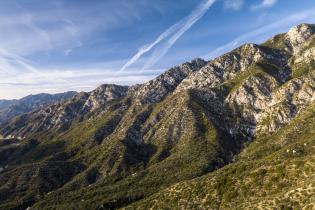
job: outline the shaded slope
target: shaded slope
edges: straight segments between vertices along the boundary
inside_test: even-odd
[[[216,171],[200,178],[185,182],[181,182],[153,196],[148,199],[134,204],[126,209],[146,209],[150,208],[161,209],[250,209],[262,208],[265,209],[273,208],[310,209],[314,208],[315,188],[314,182],[315,164],[315,140],[314,135],[315,117],[314,106],[312,106],[298,116],[288,125],[282,128],[276,133],[270,136],[263,137],[259,137],[242,152],[238,156],[235,162]]]
[[[176,96],[171,96],[152,109],[151,114],[146,115],[145,120],[141,127],[133,126],[126,130],[125,137],[140,130],[145,133],[141,139],[135,138],[131,141],[132,138],[128,137],[129,142],[124,139],[113,144],[113,136],[110,141],[104,142],[102,146],[102,151],[106,150],[110,147],[119,148],[115,164],[106,166],[104,163],[108,163],[109,158],[113,158],[113,153],[108,157],[106,153],[102,159],[102,153],[97,156],[103,164],[96,166],[94,165],[90,168],[98,168],[99,176],[96,182],[90,183],[88,188],[82,188],[74,193],[70,191],[73,189],[74,184],[70,183],[62,189],[50,195],[43,201],[34,206],[34,208],[62,208],[66,205],[68,209],[76,209],[95,208],[103,206],[105,208],[113,208],[120,207],[142,198],[154,192],[158,189],[179,181],[196,177],[222,166],[231,160],[229,158],[230,153],[236,152],[237,145],[228,134],[223,131],[218,130],[207,117],[207,112],[194,98],[193,93],[183,93]],[[158,122],[153,125],[151,120],[156,118],[157,114],[160,116]],[[143,130],[147,130],[150,122],[152,126],[147,133]],[[78,197],[83,200],[78,205],[77,201]],[[110,174],[104,174],[104,170]],[[167,113],[162,114],[165,109]],[[159,134],[155,137],[154,133]],[[59,204],[56,206],[57,199]],[[112,167],[110,170],[106,167]],[[74,180],[73,182],[82,182]],[[104,194],[109,195],[104,197]]]

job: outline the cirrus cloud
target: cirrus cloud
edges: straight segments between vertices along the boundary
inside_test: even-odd
[[[271,7],[277,3],[277,0],[262,0],[262,2],[260,4],[256,5],[252,5],[251,9],[254,10],[266,8]]]
[[[116,73],[118,74],[125,70],[140,59],[144,54],[150,51],[155,48],[152,54],[143,67],[143,69],[149,68],[164,56],[168,51],[184,33],[192,27],[196,22],[202,18],[215,1],[216,0],[203,0],[191,13],[191,14],[175,24],[162,33],[155,41],[140,48],[140,50]],[[166,41],[162,43],[165,39]],[[162,44],[158,46],[161,42]],[[154,47],[159,46],[156,48]]]
[[[227,10],[234,10],[236,11],[241,9],[244,3],[244,0],[225,0],[223,4],[224,9]]]

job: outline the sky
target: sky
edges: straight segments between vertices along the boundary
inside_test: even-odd
[[[315,0],[160,0],[14,0],[0,0],[0,99],[7,99],[20,98],[30,94],[44,93],[55,93],[73,90],[78,91],[90,91],[104,83],[127,85],[143,83],[155,77],[173,66],[198,58],[210,60],[245,43],[261,43],[274,35],[287,31],[295,25],[302,23],[315,23]]]

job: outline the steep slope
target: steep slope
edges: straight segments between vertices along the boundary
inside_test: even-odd
[[[265,136],[260,136],[237,156],[234,163],[228,165],[214,172],[190,181],[181,182],[142,201],[133,204],[125,209],[237,209],[315,209],[315,197],[315,141],[314,134],[315,118],[314,105],[298,115],[290,124],[289,124],[280,129],[277,133]]]
[[[254,142],[250,143],[241,153],[234,158],[234,162],[214,172],[193,180],[179,183],[148,198],[130,205],[127,209],[262,209],[314,209],[315,199],[314,171],[315,167],[314,110],[315,87],[314,48],[314,25],[302,24],[292,29],[286,34],[280,35],[283,39],[280,44],[278,36],[262,45],[271,48],[275,43],[275,49],[280,50],[282,54],[286,55],[287,65],[280,69],[272,63],[274,70],[288,70],[291,74],[280,80],[271,70],[270,66],[262,65],[250,67],[250,73],[238,75],[230,81],[222,83],[228,85],[229,91],[224,101],[243,122],[239,124],[235,120],[236,130],[240,132],[240,124],[245,125],[245,135],[256,137]],[[199,76],[205,74],[202,70],[186,80],[198,80],[197,89],[204,80]],[[192,81],[181,84],[189,84],[188,88],[191,88]],[[271,62],[264,58],[264,63]],[[199,78],[195,79],[197,74]]]
[[[68,101],[50,106],[33,113],[26,114],[7,123],[0,128],[0,133],[7,137],[18,137],[23,140],[3,140],[0,144],[1,159],[0,190],[6,196],[0,197],[0,208],[6,209],[25,208],[32,205],[32,209],[100,209],[133,208],[144,209],[154,207],[158,209],[199,209],[245,209],[250,207],[257,208],[266,206],[285,207],[304,207],[313,203],[313,186],[308,184],[315,180],[312,175],[314,164],[313,115],[315,82],[314,55],[314,25],[302,24],[291,29],[288,33],[277,36],[261,45],[247,44],[211,61],[207,62],[198,59],[173,68],[156,78],[144,84],[128,87],[112,85],[104,85],[89,93],[79,93]],[[306,195],[285,199],[285,193],[297,188]],[[37,168],[45,170],[44,177],[31,171]],[[13,182],[20,188],[11,188],[3,183]],[[39,177],[28,182],[24,182],[25,177]],[[302,164],[307,168],[300,174]],[[46,183],[50,183],[47,188],[42,188]],[[55,176],[61,172],[60,178]]]
[[[65,102],[57,103],[34,112],[25,114],[3,125],[0,131],[4,137],[9,135],[16,138],[23,138],[26,134],[31,133],[42,132],[50,130],[66,129],[71,125],[72,121],[76,120],[80,121],[90,112],[97,110],[107,102],[113,100],[122,96],[126,94],[128,87],[113,85],[104,85],[89,93],[82,92],[76,94],[71,98]]]
[[[133,94],[138,102],[143,103],[151,103],[158,102],[164,98],[165,96],[174,91],[177,86],[188,76],[192,73],[195,72],[201,68],[206,65],[206,61],[201,59],[197,59],[175,67],[167,71],[161,75],[154,79],[144,84],[139,86]]]
[[[68,184],[61,190],[47,196],[45,200],[38,204],[37,209],[67,206],[69,208],[97,208],[102,204],[106,208],[117,208],[146,196],[154,192],[156,188],[167,186],[180,180],[196,177],[220,167],[229,162],[230,152],[236,152],[237,144],[233,142],[229,135],[220,131],[205,118],[207,114],[203,107],[196,102],[192,95],[188,93],[184,93],[175,97],[168,98],[151,111],[144,109],[131,125],[123,118],[121,122],[125,129],[118,129],[110,136],[106,138],[98,148],[93,149],[94,157],[98,161],[91,160],[90,170],[97,170],[97,176],[96,180],[84,181],[87,177],[79,177]],[[76,202],[78,194],[72,194],[73,188],[78,187],[79,183],[85,183],[86,188],[79,188],[81,202],[79,207]],[[160,115],[160,122],[155,125],[147,132],[148,128],[157,115]],[[158,110],[168,110],[164,113],[159,113],[153,114]],[[55,205],[56,199],[60,200],[58,206]],[[111,195],[103,197],[104,194]],[[142,135],[139,133],[147,133]]]
[[[206,62],[200,59],[199,59],[174,67],[158,77],[142,85],[138,85],[130,87],[114,85],[102,85],[95,90],[89,93],[82,92],[77,94],[72,98],[64,103],[55,104],[51,106],[46,107],[38,112],[24,115],[19,118],[4,125],[0,132],[4,136],[10,135],[16,137],[22,138],[28,133],[41,132],[51,130],[67,129],[73,121],[80,121],[84,119],[95,116],[101,112],[106,112],[106,107],[108,102],[113,101],[124,96],[135,99],[135,103],[153,103],[161,100],[176,88],[179,83],[188,75],[192,72],[197,70],[204,66]]]
[[[101,86],[91,93],[82,93],[78,94],[66,102],[51,106],[38,112],[25,115],[5,125],[2,130],[5,135],[20,136],[25,134],[26,138],[17,145],[7,145],[1,148],[5,157],[8,157],[0,162],[4,169],[3,176],[8,173],[13,176],[15,165],[25,165],[39,162],[47,164],[58,160],[62,165],[74,162],[80,162],[85,171],[78,175],[63,191],[72,191],[73,186],[80,188],[99,180],[100,184],[108,183],[110,178],[116,180],[129,173],[133,168],[142,167],[150,153],[150,143],[140,143],[137,134],[148,116],[153,109],[152,105],[137,105],[141,103],[149,103],[148,100],[161,100],[176,87],[185,76],[198,69],[198,65],[204,65],[204,61],[197,60],[173,68],[157,78],[145,84],[129,88],[110,85]],[[33,199],[36,188],[40,188],[40,185],[31,186],[26,183],[20,183],[24,188],[29,189],[26,194]],[[38,144],[30,148],[27,143],[32,137]],[[27,207],[30,201],[21,198],[22,202],[16,205]],[[156,86],[160,87],[157,95],[149,94]],[[10,195],[3,203],[13,199]],[[2,208],[11,208],[8,203]],[[21,169],[28,171],[28,166]],[[60,180],[62,184],[66,177]],[[13,193],[21,196],[17,191]],[[10,167],[5,168],[6,164]]]
[[[21,99],[17,100],[1,100],[0,103],[0,124],[20,115],[40,109],[51,104],[64,101],[72,97],[75,93],[76,92],[65,92],[67,93],[53,94],[40,94],[27,96]]]

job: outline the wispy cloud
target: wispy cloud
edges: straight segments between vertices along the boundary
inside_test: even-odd
[[[28,82],[26,78],[23,76],[28,75],[36,75],[37,78],[42,78],[42,80],[53,79],[48,75],[47,75],[41,71],[36,68],[34,62],[31,61],[21,56],[11,53],[8,52],[3,49],[0,49],[0,73],[1,77],[0,79],[0,83],[7,81],[7,83],[10,81],[17,81],[21,76],[23,83]],[[56,77],[52,78],[57,82],[69,83],[68,82],[68,81],[64,79]]]
[[[5,50],[0,48],[0,53],[1,69],[2,69],[8,73],[15,74],[17,69],[29,71],[35,73],[40,74],[40,71],[38,70],[33,66],[31,61],[21,56],[8,52]]]
[[[73,50],[71,49],[66,49],[64,52],[64,53],[67,57]]]
[[[123,71],[129,67],[141,58],[142,55],[148,52],[163,40],[171,34],[175,32],[179,25],[179,23],[177,23],[161,34],[155,41],[140,48],[138,52],[122,67],[118,73],[122,72]]]
[[[140,0],[132,3],[128,0],[122,0],[120,1],[101,1],[95,4],[77,3],[73,7],[70,1],[62,2],[53,1],[46,4],[27,4],[22,1],[0,2],[0,73],[0,98],[16,98],[30,94],[55,90],[57,92],[74,89],[77,90],[86,90],[86,86],[93,86],[94,88],[101,83],[110,83],[114,82],[135,83],[137,77],[139,82],[152,77],[144,74],[132,76],[131,74],[123,75],[116,79],[111,78],[116,71],[98,66],[96,71],[92,68],[84,68],[75,64],[71,64],[72,67],[77,66],[76,70],[69,70],[62,66],[58,71],[51,69],[52,65],[60,65],[57,59],[75,53],[76,49],[84,46],[87,39],[89,46],[93,46],[90,40],[95,34],[102,33],[102,40],[106,40],[107,31],[130,24],[130,22],[142,19],[146,12],[151,12],[156,9],[151,7],[151,2]],[[83,56],[80,54],[85,59],[88,55]],[[85,87],[78,88],[84,84]],[[82,61],[74,61],[78,63]],[[87,77],[90,81],[86,81]],[[88,61],[92,63],[95,61]]]
[[[33,0],[29,3],[23,3],[23,1],[0,2],[0,8],[2,9],[0,13],[0,47],[10,52],[24,56],[29,56],[38,53],[58,53],[66,55],[64,52],[69,49],[76,50],[79,41],[83,43],[86,38],[99,33],[100,31],[105,35],[107,31],[128,25],[132,22],[141,20],[147,12],[151,12],[154,10],[150,1],[140,0],[132,3],[128,0],[112,1],[98,1],[92,4],[73,1],[53,1],[42,4],[41,3],[35,4]],[[106,40],[106,35],[102,38]]]
[[[168,51],[184,33],[192,27],[198,20],[204,16],[204,15],[213,4],[216,0],[205,0],[195,8],[191,13],[191,14],[172,26],[160,35],[155,41],[140,48],[138,52],[122,67],[118,73],[120,73],[128,68],[133,64],[139,60],[144,54],[150,51],[154,48],[155,49],[151,56],[145,64],[143,69],[149,68],[164,56]],[[162,43],[162,45],[156,48],[155,47]]]
[[[266,25],[242,35],[230,42],[217,48],[210,53],[201,57],[208,59],[212,59],[241,45],[245,43],[252,42],[261,42],[273,35],[286,31],[291,27],[295,25],[299,24],[303,22],[311,22],[311,23],[315,21],[315,7],[310,9],[299,12],[282,19]]]
[[[42,70],[41,75],[34,72],[22,72],[19,74],[8,76],[0,80],[0,94],[1,98],[8,98],[6,99],[19,98],[31,94],[35,94],[44,92],[51,93],[57,93],[71,90],[80,91],[89,91],[94,89],[101,84],[112,84],[131,85],[145,82],[153,78],[163,72],[165,69],[155,69],[149,70],[144,73],[137,72],[130,70],[122,72],[119,76],[115,76],[116,69],[106,69],[95,67],[85,67],[81,68],[67,69],[68,68],[60,69],[48,69]]]
[[[180,25],[179,29],[174,33],[176,34],[171,35],[167,41],[163,43],[160,47],[156,48],[142,69],[146,69],[151,67],[164,56],[168,51],[184,33],[192,27],[198,20],[202,18],[215,1],[216,0],[208,0],[203,2],[192,12],[192,13],[179,24]]]
[[[244,3],[244,0],[225,0],[223,4],[224,9],[227,10],[237,10],[241,9]]]
[[[262,0],[262,2],[260,4],[256,5],[252,5],[251,9],[254,10],[265,8],[271,7],[277,3],[277,0]]]

